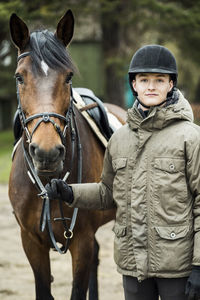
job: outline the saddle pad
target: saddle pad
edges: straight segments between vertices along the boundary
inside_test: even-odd
[[[93,91],[87,88],[79,88],[74,88],[74,90],[80,95],[86,106],[80,110],[86,110],[88,113],[93,119],[103,135],[107,139],[105,140],[109,140],[113,133],[113,131],[109,123],[108,116],[106,112],[105,107],[103,103],[93,92]]]
[[[73,96],[75,100],[74,104],[81,112],[81,113],[84,117],[96,135],[105,147],[107,147],[107,144],[108,142],[104,135],[101,132],[99,128],[96,124],[94,120],[89,114],[87,111],[88,110],[82,110],[86,105],[79,93],[74,89],[73,90]],[[110,128],[111,126],[113,133],[117,129],[122,126],[122,125],[116,117],[112,114],[107,111],[106,106],[105,108],[109,122]]]
[[[13,150],[11,156],[12,161],[13,161],[16,150],[18,146],[22,139],[22,136],[15,144],[13,148]]]

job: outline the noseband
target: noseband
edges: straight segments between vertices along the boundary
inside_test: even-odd
[[[78,175],[77,182],[81,184],[82,178],[82,151],[78,129],[76,122],[73,104],[74,101],[72,89],[72,84],[70,81],[70,104],[67,112],[65,116],[52,112],[45,112],[32,115],[27,118],[26,117],[21,105],[21,102],[19,90],[19,84],[16,78],[16,87],[17,91],[18,107],[19,115],[22,127],[26,135],[28,143],[31,143],[32,137],[34,133],[39,126],[42,122],[46,123],[50,122],[53,126],[59,135],[61,139],[63,145],[65,145],[66,132],[70,124],[71,132],[72,156],[71,160],[71,164],[69,169],[63,178],[64,182],[70,174],[72,168],[74,157],[74,146],[75,140],[77,137],[78,157]],[[27,175],[28,174],[33,184],[35,184],[39,192],[38,196],[43,199],[43,206],[40,221],[40,230],[43,232],[47,226],[47,229],[53,246],[60,254],[64,254],[68,249],[70,240],[73,236],[73,231],[76,221],[78,210],[78,208],[74,208],[70,226],[68,226],[66,222],[69,218],[64,217],[63,210],[63,204],[62,200],[59,200],[59,206],[61,217],[57,218],[54,218],[54,221],[61,221],[63,225],[64,229],[64,236],[66,240],[65,246],[61,247],[58,246],[52,229],[50,207],[50,200],[47,192],[39,177],[36,172],[34,167],[30,156],[24,145],[24,141],[22,139],[22,147],[24,152],[24,156],[28,167]],[[30,122],[35,119],[39,119],[30,134],[27,125]],[[60,127],[51,117],[59,119],[65,122],[65,126],[63,132]],[[17,57],[17,62],[24,57],[29,56],[31,52],[25,52]]]

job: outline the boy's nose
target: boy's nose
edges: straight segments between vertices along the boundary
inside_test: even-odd
[[[150,81],[148,87],[148,89],[152,89],[150,90],[155,89],[155,83],[152,81]]]

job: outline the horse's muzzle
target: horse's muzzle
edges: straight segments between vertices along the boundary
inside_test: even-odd
[[[60,173],[63,169],[63,161],[65,157],[65,148],[64,146],[60,144],[56,146],[48,151],[45,150],[41,148],[35,143],[31,143],[29,146],[29,152],[32,158],[34,166],[36,170],[39,175],[52,175],[56,173]]]

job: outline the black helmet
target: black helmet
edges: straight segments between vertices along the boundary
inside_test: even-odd
[[[133,56],[130,64],[128,73],[129,75],[129,79],[131,87],[132,89],[132,81],[137,73],[157,73],[170,74],[175,86],[177,82],[177,78],[178,74],[176,62],[174,55],[166,48],[162,46],[158,45],[147,45],[136,51],[136,52]]]

